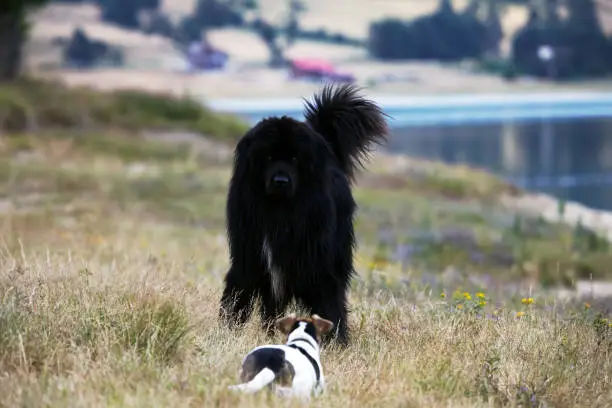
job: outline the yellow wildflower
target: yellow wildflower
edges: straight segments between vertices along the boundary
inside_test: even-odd
[[[525,305],[530,305],[534,303],[534,299],[530,297],[528,298],[522,298],[521,302]]]
[[[520,317],[519,318],[525,315],[525,313],[521,311],[520,311],[516,313],[516,317]]]
[[[484,299],[485,298],[485,294],[482,292],[477,292],[476,295],[476,297],[480,299]]]
[[[457,309],[462,309],[463,307],[463,305],[462,304],[458,304],[457,306],[456,304]]]
[[[470,294],[471,293],[465,292],[464,291],[463,295],[466,300],[471,300],[472,298]]]
[[[479,302],[479,306],[484,307],[487,303],[486,301],[482,300]]]
[[[440,295],[441,298],[445,298],[446,296],[445,292],[442,292]]]
[[[591,307],[591,305],[587,302],[585,302],[584,305],[585,309],[590,309]]]

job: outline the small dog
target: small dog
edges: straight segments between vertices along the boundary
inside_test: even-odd
[[[289,335],[286,345],[267,345],[256,347],[247,354],[243,360],[239,376],[242,384],[230,386],[231,390],[253,393],[262,389],[268,385],[277,395],[301,397],[307,399],[312,395],[318,396],[324,391],[325,383],[320,357],[320,340],[322,335],[328,333],[335,325],[330,321],[322,318],[315,314],[308,318],[297,318],[294,313],[276,321],[276,325],[282,333]]]

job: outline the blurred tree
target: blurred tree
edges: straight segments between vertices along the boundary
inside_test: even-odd
[[[91,43],[85,33],[81,28],[76,28],[74,31],[71,39],[64,51],[64,59],[70,62],[73,62],[87,66],[91,65],[95,58],[95,53],[91,46]]]
[[[22,55],[22,47],[26,39],[28,26],[26,20],[27,12],[32,8],[45,4],[48,0],[0,0],[0,81],[12,80],[19,74],[21,65]]]
[[[544,12],[544,19],[549,22],[550,25],[557,25],[561,23],[561,20],[559,12],[559,0],[544,0],[544,6],[543,4]]]
[[[156,10],[160,7],[161,0],[96,0],[102,12],[102,20],[111,23],[118,25],[122,27],[134,29],[139,27],[139,13],[144,10]]]
[[[612,43],[605,35],[598,17],[595,0],[566,0],[569,13],[569,17],[566,25],[568,30],[571,35],[571,40],[573,55],[573,64],[575,64],[575,68],[580,74],[587,75],[603,75],[612,72]]]
[[[208,29],[230,26],[240,26],[244,25],[244,13],[250,6],[246,0],[199,0],[197,3],[193,13],[185,17],[180,21],[178,29],[177,38],[179,42],[186,43],[194,41],[198,41],[202,39],[202,33]]]
[[[603,32],[599,19],[598,19],[596,6],[594,0],[567,0],[567,5],[569,10],[570,20],[570,24],[580,27],[584,29],[601,33]]]
[[[119,48],[111,46],[105,42],[94,39],[90,39],[82,29],[79,27],[73,31],[71,39],[65,46],[63,54],[64,62],[69,66],[79,68],[90,68],[102,62],[109,63],[116,66],[123,64],[123,53]]]
[[[541,0],[531,5],[531,13],[529,21],[513,38],[512,49],[514,63],[521,72],[537,76],[559,78],[586,77],[606,75],[612,71],[612,43],[606,38],[600,25],[594,0],[566,0],[562,2],[555,0]],[[547,46],[552,52],[551,57],[544,61],[541,52],[542,48]],[[565,6],[568,13],[567,19],[562,19],[559,13],[559,5]]]
[[[488,43],[488,29],[475,13],[468,8],[467,12],[457,13],[449,0],[441,0],[438,8],[433,14],[420,17],[410,22],[405,22],[395,19],[384,20],[371,24],[368,40],[368,50],[373,57],[383,59],[419,59],[454,60],[477,57],[487,51]]]
[[[503,38],[503,32],[501,22],[501,15],[504,10],[503,0],[471,0],[464,12],[465,16],[470,16],[478,21],[482,21],[485,26],[486,32],[486,37],[484,40],[485,51],[495,55],[499,54],[499,50],[500,44]]]
[[[254,9],[256,16],[253,27],[268,48],[270,53],[269,66],[274,67],[283,66],[286,62],[285,52],[294,44],[300,31],[299,22],[300,15],[306,10],[301,0],[287,0],[287,14],[283,20],[272,23],[264,19],[261,14],[261,10],[256,2]]]
[[[175,38],[176,33],[176,29],[174,25],[169,16],[159,11],[155,11],[146,16],[148,17],[145,23],[142,27],[143,31],[148,34],[155,34],[163,36],[169,38]]]

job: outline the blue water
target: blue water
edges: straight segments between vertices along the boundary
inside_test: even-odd
[[[390,125],[396,127],[419,125],[491,123],[509,120],[525,120],[604,117],[612,115],[612,93],[592,92],[575,93],[492,94],[415,96],[368,96],[376,101],[391,116]],[[214,109],[235,113],[253,123],[266,116],[277,116],[286,115],[303,120],[303,100],[299,98],[269,99],[247,99],[210,100],[205,102]]]
[[[612,210],[612,117],[552,118],[533,120],[507,120],[498,122],[425,125],[402,126],[394,129],[394,135],[388,147],[392,151],[446,162],[467,164],[489,170],[520,186],[530,190],[546,192],[563,199],[579,202],[594,208]]]

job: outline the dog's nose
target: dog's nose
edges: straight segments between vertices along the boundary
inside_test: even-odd
[[[278,174],[273,177],[273,181],[276,186],[280,187],[284,187],[288,185],[290,180],[288,176],[282,174]]]

